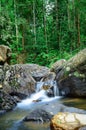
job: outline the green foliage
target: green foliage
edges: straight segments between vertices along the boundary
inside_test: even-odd
[[[56,61],[62,58],[67,59],[71,57],[80,50],[86,47],[86,11],[85,7],[86,1],[84,0],[70,0],[62,0],[64,1],[58,0],[50,0],[46,1],[42,0],[21,0],[23,1],[15,0],[9,0],[7,3],[7,0],[1,0],[0,3],[0,44],[8,45],[12,50],[13,54],[12,55],[12,59],[11,64],[19,63],[19,57],[22,53],[26,54],[25,60],[26,59],[25,63],[36,63],[42,65],[50,66],[52,64]],[[80,32],[80,37],[79,35]],[[80,44],[79,42],[80,39]]]

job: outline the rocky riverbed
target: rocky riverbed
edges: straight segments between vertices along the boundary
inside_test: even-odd
[[[24,99],[28,98],[32,98],[31,96],[43,90],[45,91],[45,95],[43,97],[41,94],[41,98],[37,97],[37,98],[32,100],[32,103],[37,104],[38,104],[37,110],[30,111],[30,114],[26,116],[23,120],[21,119],[23,122],[28,121],[32,121],[44,123],[46,122],[49,123],[52,117],[59,112],[71,112],[77,113],[86,114],[86,111],[71,107],[68,107],[60,103],[58,103],[58,100],[51,100],[51,102],[48,102],[48,101],[56,96],[62,96],[63,98],[67,97],[82,98],[86,97],[86,49],[83,50],[67,61],[63,59],[58,61],[49,68],[47,67],[41,66],[34,64],[21,64],[9,65],[7,64],[10,59],[11,51],[9,47],[1,45],[0,48],[1,52],[0,53],[0,113],[1,115],[4,113],[15,109],[18,103],[19,103]],[[45,101],[46,102],[42,102],[44,99]],[[45,99],[47,98],[47,103]],[[2,47],[4,51],[2,51]],[[2,120],[2,116],[0,117]]]

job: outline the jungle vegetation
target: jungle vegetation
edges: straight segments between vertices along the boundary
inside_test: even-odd
[[[0,45],[5,45],[9,46],[12,50],[12,57],[11,64],[20,63],[37,63],[37,64],[49,66],[56,61],[62,58],[63,59],[68,59],[76,53],[82,49],[86,47],[86,1],[84,0],[0,0]]]

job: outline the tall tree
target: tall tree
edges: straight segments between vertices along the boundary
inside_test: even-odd
[[[34,43],[36,46],[36,4],[35,6],[36,2],[37,1],[33,0],[33,26],[34,38]]]

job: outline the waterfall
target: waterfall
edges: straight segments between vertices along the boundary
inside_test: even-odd
[[[44,83],[45,82],[40,81],[38,83],[37,81],[36,88],[36,92],[39,92],[41,89]]]
[[[59,96],[59,91],[58,86],[56,81],[55,80],[53,84],[54,90],[54,96]]]
[[[45,82],[41,81],[39,82],[37,82],[36,89],[36,93],[32,94],[31,97],[27,98],[28,99],[23,100],[19,103],[17,104],[17,108],[26,109],[31,109],[31,108],[36,106],[34,105],[37,105],[43,103],[49,102],[54,100],[57,99],[62,98],[59,96],[59,92],[56,81],[51,82],[49,83],[50,87],[46,90],[43,89],[43,86]],[[50,90],[50,88],[52,92],[53,90],[53,94],[54,96],[53,97],[49,97],[48,94],[49,91],[47,90]]]

